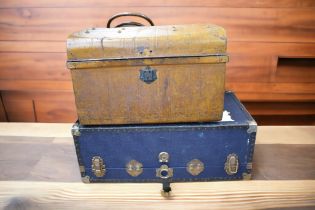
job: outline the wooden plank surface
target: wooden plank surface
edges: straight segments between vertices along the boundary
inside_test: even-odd
[[[8,115],[8,119],[11,121],[34,122],[42,121],[49,122],[74,122],[77,118],[76,109],[75,105],[73,92],[43,92],[39,91],[31,92],[9,92],[3,91],[2,96],[4,99],[4,106]]]
[[[211,23],[223,26],[226,30],[230,41],[249,41],[280,42],[315,43],[314,33],[315,29],[314,22],[315,24],[314,8],[276,8],[239,8],[236,10],[234,8],[190,7],[163,7],[163,9],[157,9],[153,7],[129,7],[113,7],[93,8],[89,7],[79,8],[25,8],[1,9],[0,18],[3,22],[0,26],[1,31],[0,36],[0,40],[6,40],[10,41],[17,40],[43,40],[62,41],[66,40],[67,36],[75,31],[90,27],[104,27],[106,19],[113,15],[122,11],[137,11],[145,14],[149,14],[157,25],[180,24],[207,23]]]
[[[256,141],[256,144],[315,144],[315,126],[259,126],[258,129]],[[72,138],[71,133],[71,128],[74,123],[12,123],[0,123],[0,137],[47,137],[52,138],[54,137],[62,139],[68,138]],[[41,140],[41,138],[36,138],[36,140]],[[62,140],[61,143],[65,143]],[[23,141],[23,139],[20,140]]]
[[[254,0],[250,1],[244,0],[237,0],[230,2],[219,0],[206,1],[202,0],[176,0],[168,1],[164,0],[160,1],[152,0],[148,0],[144,1],[140,0],[132,0],[134,1],[126,0],[115,1],[109,0],[92,0],[88,1],[82,0],[63,0],[47,1],[35,0],[31,1],[25,0],[2,0],[1,4],[1,8],[31,7],[114,7],[135,6],[166,7],[179,7],[177,6],[186,7],[226,7],[239,8],[246,7],[253,8],[257,7],[278,8],[296,8],[311,7],[315,7],[315,2],[312,0],[277,0],[279,1],[267,0],[262,1],[260,0]]]
[[[7,116],[6,110],[5,110],[1,94],[1,91],[0,94],[0,122],[6,122],[8,121]]]
[[[283,102],[246,102],[245,105],[247,110],[250,110],[251,115],[292,115],[290,116],[299,115],[315,115],[315,102],[304,103],[294,102],[289,103]]]
[[[0,182],[1,191],[0,194],[0,205],[5,209],[69,209],[193,209],[197,210],[202,209],[264,209],[289,207],[293,209],[298,209],[302,207],[310,207],[309,209],[315,208],[315,181],[308,180],[303,182],[297,181],[261,181],[239,182],[214,182],[210,184],[200,183],[181,183],[173,185],[174,195],[169,198],[162,197],[159,192],[161,187],[159,184],[107,184],[104,186],[97,184],[88,185],[80,183],[20,182]]]
[[[315,126],[302,126],[296,127],[288,126],[278,127],[266,126],[259,127],[253,165],[254,169],[254,180],[248,181],[177,183],[172,184],[173,190],[170,197],[162,197],[160,193],[161,185],[148,183],[144,184],[85,184],[81,183],[73,142],[70,131],[71,124],[33,123],[0,123],[0,177],[0,208],[5,209],[137,209],[171,209],[175,208],[186,209],[281,209],[315,209]]]

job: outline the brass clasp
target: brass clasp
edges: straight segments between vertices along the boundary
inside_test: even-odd
[[[106,171],[105,166],[105,165],[102,158],[98,156],[94,156],[92,159],[92,170],[94,174],[96,177],[100,177],[104,176]]]
[[[239,165],[238,156],[235,154],[233,153],[228,155],[225,163],[225,170],[228,175],[233,175],[237,173],[238,171]]]
[[[138,176],[143,172],[143,168],[141,167],[143,167],[142,163],[139,162],[135,160],[133,160],[129,161],[126,165],[126,172],[130,175],[134,177]]]

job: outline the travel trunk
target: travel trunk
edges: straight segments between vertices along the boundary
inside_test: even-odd
[[[226,34],[224,29],[218,26],[209,25],[178,25],[108,28],[90,28],[70,35],[67,42],[67,65],[71,72],[78,115],[81,125],[124,124],[164,123],[195,122],[217,121],[221,120],[223,107],[225,78],[225,66],[228,59],[226,52]]]
[[[164,190],[168,191],[169,183],[176,182],[249,179],[251,175],[252,163],[256,134],[257,124],[232,92],[226,92],[223,119],[217,122],[197,123],[160,124],[148,125],[115,125],[91,126],[83,125],[78,122],[73,126],[72,131],[83,182],[159,182],[164,184]]]

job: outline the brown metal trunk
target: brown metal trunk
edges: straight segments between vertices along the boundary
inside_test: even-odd
[[[71,70],[78,114],[81,124],[129,124],[152,123],[199,122],[221,120],[223,108],[225,65],[228,59],[226,55],[226,36],[223,28],[212,25],[179,25],[173,26],[131,27],[103,29],[88,29],[71,35],[68,40],[68,66]]]

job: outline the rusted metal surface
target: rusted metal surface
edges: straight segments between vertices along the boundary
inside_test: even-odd
[[[224,28],[213,25],[175,25],[173,26],[159,26],[137,27],[107,28],[94,28],[88,29],[72,34],[68,39],[67,45],[68,51],[68,60],[73,61],[79,61],[87,59],[101,59],[134,58],[145,58],[190,56],[225,55],[226,51],[226,37]]]
[[[120,28],[104,28],[90,29],[75,33],[70,36],[67,43],[68,51],[68,59],[67,66],[71,71],[79,119],[82,124],[122,124],[145,123],[195,122],[220,120],[222,115],[225,72],[225,64],[228,60],[226,53],[226,36],[223,28],[212,25],[179,25],[173,26],[130,27]],[[141,69],[155,69],[150,73],[146,72],[141,76]],[[142,81],[145,76],[149,82]]]

